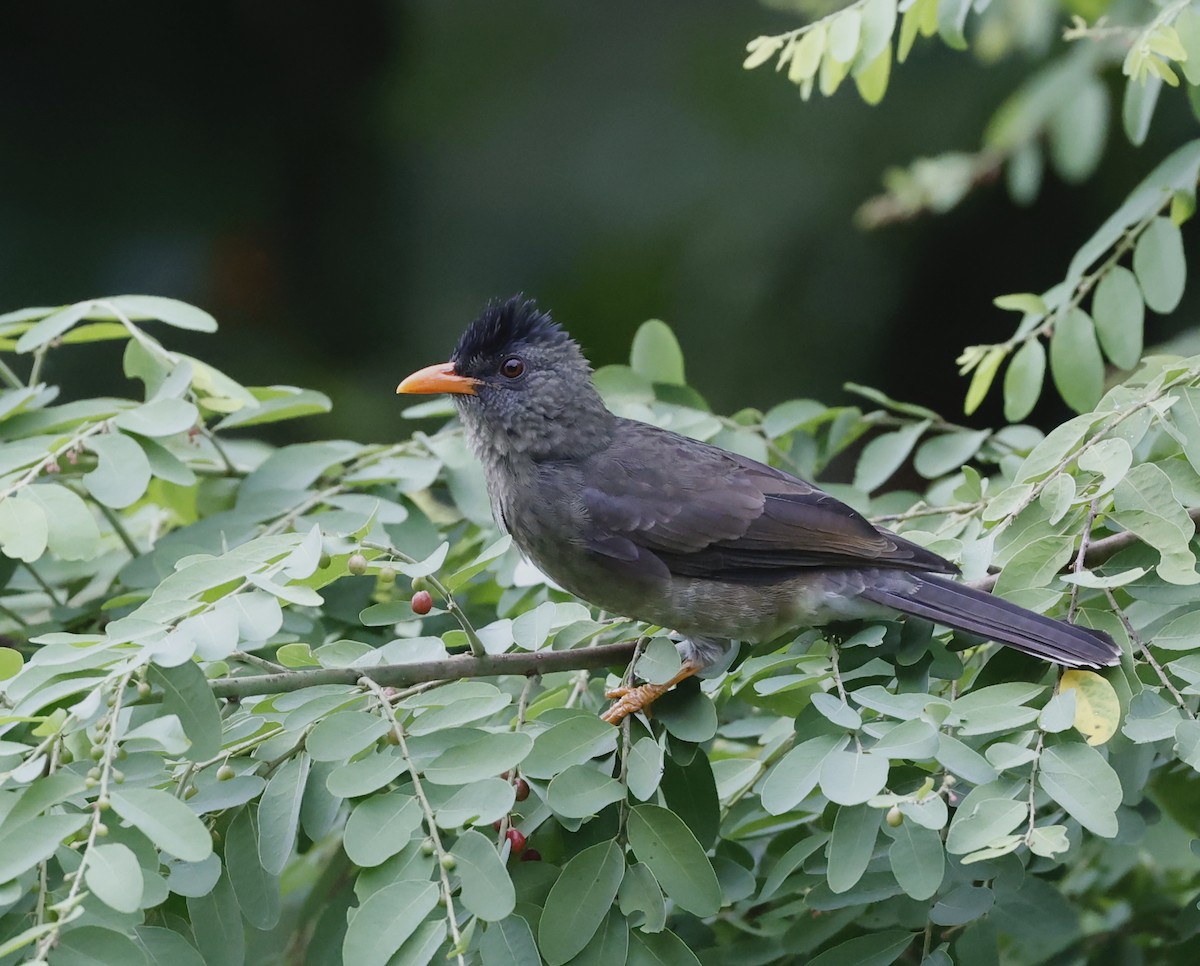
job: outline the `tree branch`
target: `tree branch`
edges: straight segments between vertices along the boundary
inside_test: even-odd
[[[235,698],[292,691],[316,685],[337,684],[355,685],[366,672],[371,679],[382,686],[401,687],[428,681],[514,674],[543,674],[556,671],[590,669],[626,664],[634,653],[635,641],[629,641],[563,651],[522,652],[475,657],[465,654],[440,660],[357,668],[303,669],[274,674],[218,678],[211,683],[215,697]]]

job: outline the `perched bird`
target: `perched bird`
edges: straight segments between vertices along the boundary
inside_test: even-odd
[[[649,704],[677,682],[721,659],[734,641],[766,641],[792,628],[821,626],[833,621],[913,614],[1072,668],[1115,665],[1121,652],[1105,633],[1052,619],[943,577],[958,570],[948,560],[872,523],[845,504],[795,476],[743,456],[610,412],[593,386],[590,367],[577,343],[533,303],[518,296],[489,306],[464,332],[449,362],[424,368],[402,380],[397,393],[452,393],[471,449],[482,463],[495,518],[539,569],[568,591],[605,610],[672,629],[683,635],[681,671],[672,682],[609,692],[619,699],[603,716],[613,723]]]

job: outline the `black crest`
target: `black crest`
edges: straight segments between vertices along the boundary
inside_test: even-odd
[[[462,335],[451,357],[457,365],[498,355],[519,343],[555,344],[569,341],[569,336],[546,313],[539,310],[535,302],[519,294],[502,301],[492,301]]]

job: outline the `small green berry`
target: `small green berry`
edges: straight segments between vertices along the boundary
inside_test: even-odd
[[[364,555],[360,553],[355,553],[350,556],[347,561],[347,568],[350,573],[356,575],[361,575],[367,572],[368,562]]]
[[[216,775],[218,781],[227,781],[235,777],[236,773],[232,767],[227,764],[223,764],[218,768]]]
[[[896,828],[902,825],[904,818],[902,813],[898,806],[892,806],[886,814],[885,821],[889,827]]]
[[[448,871],[451,871],[455,869],[457,864],[455,857],[449,854],[445,854],[440,859],[440,864],[442,868]]]
[[[434,847],[432,838],[427,838],[422,842],[421,849],[422,854],[426,856],[431,856],[434,852]]]

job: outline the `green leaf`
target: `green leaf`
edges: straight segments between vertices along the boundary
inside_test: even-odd
[[[303,794],[311,760],[308,754],[302,752],[282,764],[269,779],[261,798],[258,812],[259,832],[259,857],[265,870],[275,876],[281,873],[291,853],[296,837]]]
[[[1004,385],[1004,416],[1010,422],[1019,422],[1027,417],[1038,401],[1044,380],[1046,364],[1046,352],[1038,338],[1027,339],[1013,356],[1006,371]]]
[[[387,966],[393,956],[435,908],[438,900],[438,888],[432,882],[400,881],[383,888],[373,894],[359,907],[350,921],[342,945],[342,962],[359,966]]]
[[[512,915],[488,926],[481,939],[479,949],[483,966],[541,966],[542,960],[538,952],[532,931],[527,921],[519,915]]]
[[[838,808],[827,850],[828,861],[827,880],[830,889],[838,894],[848,891],[860,880],[870,860],[884,813],[881,809],[869,807],[865,804]]]
[[[705,849],[711,847],[718,837],[721,817],[719,801],[712,766],[706,754],[694,754],[686,765],[682,764],[679,756],[669,757],[666,762],[661,787],[665,805],[685,823]]]
[[[101,550],[101,534],[92,512],[82,498],[66,487],[51,483],[43,483],[25,488],[22,495],[42,507],[48,526],[48,544],[50,551],[63,561],[93,560]]]
[[[663,748],[652,737],[644,737],[635,742],[629,753],[626,780],[630,793],[640,800],[648,800],[656,791],[661,780],[664,768]]]
[[[329,397],[317,391],[290,386],[280,385],[268,387],[250,387],[250,393],[259,401],[257,406],[246,405],[227,415],[216,425],[221,430],[237,427],[245,427],[270,423],[329,412],[333,406]]]
[[[96,308],[89,314],[89,318],[111,319],[115,317],[111,312],[110,306],[120,311],[132,321],[159,320],[180,329],[209,333],[217,331],[217,323],[209,313],[179,300],[159,296],[145,295],[122,295],[92,302]]]
[[[461,785],[491,776],[512,768],[524,760],[534,747],[534,741],[525,732],[503,732],[499,733],[484,733],[476,740],[450,747],[424,768],[424,774],[427,780],[436,784]],[[527,763],[522,769],[534,777],[550,777],[529,772]]]
[[[857,805],[871,799],[886,785],[889,771],[888,757],[867,752],[838,751],[827,755],[822,764],[820,774],[820,784],[823,794],[833,802],[843,805]]]
[[[969,416],[976,411],[986,397],[995,376],[1007,353],[1003,346],[993,346],[984,356],[975,368],[964,402],[964,413]]]
[[[970,809],[959,808],[952,821],[946,839],[946,852],[956,855],[963,855],[988,846],[1009,833],[1027,817],[1027,807],[1025,803],[1003,798],[988,798],[978,802]]]
[[[609,754],[615,750],[619,732],[613,726],[590,714],[579,714],[553,725],[538,735],[522,766],[523,772],[532,778],[551,778],[574,764],[581,764],[601,755]]]
[[[584,818],[597,814],[605,807],[626,797],[624,786],[616,780],[586,764],[571,765],[553,779],[548,786],[546,802],[554,812],[569,818]]]
[[[664,637],[655,637],[649,643],[639,658],[636,667],[636,674],[644,681],[654,684],[660,684],[670,682],[680,670],[681,662],[679,652],[669,639]]]
[[[838,696],[824,692],[813,694],[811,701],[814,708],[825,718],[840,728],[850,731],[855,731],[862,727],[862,719],[860,714],[852,707]]]
[[[1045,301],[1041,296],[1034,293],[1014,293],[999,296],[993,299],[993,304],[1002,310],[1019,312],[1025,315],[1042,316],[1047,315],[1048,309]]]
[[[635,807],[630,811],[627,828],[630,846],[635,856],[650,869],[667,895],[682,909],[702,917],[716,914],[721,904],[721,890],[711,863],[693,834],[675,813],[656,805],[644,804]]]
[[[887,966],[899,959],[912,943],[916,933],[892,929],[867,934],[847,940],[809,960],[808,966]]]
[[[854,487],[869,494],[882,485],[904,464],[916,443],[928,427],[928,421],[923,421],[875,437],[864,448],[855,471]]]
[[[76,832],[87,822],[87,816],[80,814],[57,814],[53,815],[38,815],[21,824],[19,836],[12,834],[14,830],[10,826],[0,838],[0,883],[8,882],[52,855],[64,839]]]
[[[134,409],[123,412],[114,417],[113,423],[123,430],[144,436],[155,437],[169,436],[185,432],[197,424],[199,414],[195,405],[185,400],[167,397],[153,399]]]
[[[281,908],[280,878],[266,870],[260,861],[260,838],[256,808],[251,805],[242,809],[230,824],[225,836],[224,852],[227,875],[242,914],[255,929],[272,930],[279,921]]]
[[[473,829],[461,833],[450,852],[456,857],[462,886],[461,901],[467,910],[485,921],[492,922],[504,919],[512,913],[515,905],[515,891],[510,877],[493,844],[482,834]]]
[[[804,741],[787,753],[767,776],[761,792],[761,804],[770,814],[779,815],[791,810],[812,792],[817,786],[825,759],[831,754],[845,747],[849,740],[846,736],[824,735]]]
[[[1117,834],[1116,810],[1122,801],[1121,785],[1116,773],[1104,758],[1093,748],[1085,744],[1071,743],[1045,749],[1041,757],[1037,779],[1040,786],[1077,821],[1091,832],[1102,837],[1111,838]]]
[[[133,913],[141,907],[143,892],[143,881],[140,867],[134,854],[127,846],[120,844],[104,844],[96,847],[90,852],[85,870],[85,881],[88,889],[110,907],[120,912]]]
[[[23,664],[23,659],[20,652],[12,648],[6,646],[0,648],[0,681],[9,680],[21,671]]]
[[[1092,313],[1101,347],[1112,362],[1122,369],[1132,369],[1141,357],[1143,345],[1144,305],[1141,292],[1134,274],[1122,266],[1113,266],[1102,278],[1096,288],[1092,303]]]
[[[1187,266],[1181,231],[1168,217],[1156,217],[1138,239],[1133,256],[1133,270],[1147,306],[1161,314],[1171,313],[1180,302],[1185,287]]]
[[[624,918],[616,909],[612,907],[588,944],[571,962],[575,966],[608,966],[612,963],[626,963],[629,944],[629,928]]]
[[[938,734],[935,728],[923,719],[911,719],[897,725],[882,736],[869,750],[876,755],[881,755],[891,759],[905,759],[913,761],[919,761],[931,758],[936,754],[938,746]]]
[[[690,948],[677,936],[670,929],[648,935],[640,931],[632,931],[629,936],[630,945],[626,966],[700,966],[700,962]]]
[[[964,33],[966,19],[972,6],[972,0],[941,0],[937,5],[937,28],[939,34],[948,47],[958,50],[966,50],[967,44]]]
[[[664,928],[666,920],[666,906],[662,890],[652,872],[643,863],[635,863],[627,868],[618,893],[619,908],[631,927],[639,927],[645,932],[658,932]]]
[[[948,473],[957,471],[974,456],[980,447],[992,435],[988,429],[979,431],[961,431],[939,434],[928,439],[918,448],[914,461],[914,466],[918,473],[927,479],[935,479]]]
[[[46,513],[37,502],[18,496],[11,496],[0,500],[0,546],[6,556],[28,562],[36,561],[41,557],[47,547],[49,535],[49,525]]]
[[[1109,115],[1109,93],[1104,84],[1096,77],[1090,77],[1077,81],[1068,97],[1062,101],[1051,118],[1048,130],[1050,155],[1055,167],[1065,181],[1077,183],[1083,181],[1094,171],[1101,158],[1107,136]]]
[[[379,753],[372,753],[362,758],[340,766],[330,773],[326,783],[327,790],[333,795],[340,798],[353,798],[369,794],[386,785],[407,768],[403,758],[392,750]]]
[[[206,827],[186,804],[165,791],[148,788],[119,788],[111,791],[112,811],[137,828],[159,848],[180,859],[189,862],[199,862],[212,853],[212,839]]]
[[[138,926],[136,930],[137,940],[147,955],[149,966],[207,966],[198,951],[179,933],[167,928],[152,926]]]
[[[891,43],[898,15],[897,4],[894,0],[868,0],[862,8],[861,43],[856,66],[861,69],[872,63],[886,51],[890,54]]]
[[[631,349],[630,364],[635,373],[653,382],[682,386],[686,384],[682,351],[674,334],[667,324],[659,320],[648,320],[641,325],[635,335]]]
[[[758,898],[760,902],[765,901],[775,895],[787,878],[800,868],[807,859],[825,846],[829,837],[829,833],[821,832],[800,840],[780,857],[771,868],[765,880]]]
[[[986,915],[993,908],[995,896],[991,889],[984,886],[961,885],[943,896],[934,906],[929,917],[935,924],[948,927],[962,925]]]
[[[1050,342],[1050,365],[1055,385],[1065,402],[1079,413],[1091,412],[1103,393],[1104,367],[1092,320],[1082,309],[1073,308],[1057,318]]]
[[[515,789],[510,782],[499,777],[490,777],[455,788],[431,785],[426,787],[426,793],[435,809],[437,823],[441,828],[454,829],[469,825],[489,825],[501,819],[510,812],[515,800]]]
[[[144,966],[147,962],[145,952],[128,937],[111,929],[97,926],[82,926],[64,932],[50,956],[50,966]],[[31,965],[39,961],[30,960]]]
[[[412,795],[402,791],[396,791],[383,795],[378,795],[367,798],[357,804],[346,823],[342,841],[347,855],[359,867],[372,867],[380,864],[398,852],[410,841],[415,831],[420,827],[422,816],[420,805]]]
[[[104,505],[116,509],[127,507],[137,501],[145,492],[151,477],[150,464],[144,451],[133,439],[120,433],[109,433],[89,438],[86,442],[87,447],[97,455],[99,462],[96,468],[83,476],[82,481],[89,493]]]
[[[361,711],[341,711],[333,714],[317,723],[305,741],[305,748],[314,761],[347,761],[362,751],[372,746],[390,730],[390,725],[382,716]]]
[[[858,50],[862,26],[861,13],[851,6],[835,16],[829,25],[828,56],[839,63],[848,63],[853,60]]]
[[[568,861],[548,894],[538,929],[538,942],[542,955],[551,966],[558,966],[572,959],[589,943],[608,913],[617,895],[625,871],[622,851],[615,841],[609,840],[583,850]]]
[[[905,821],[891,833],[894,839],[889,851],[889,862],[897,881],[906,894],[917,901],[923,901],[933,896],[941,886],[945,872],[945,858],[942,840],[937,831],[923,827],[915,822]]]
[[[197,664],[190,660],[174,667],[161,668],[152,664],[147,671],[148,681],[163,692],[163,713],[177,716],[191,744],[185,754],[191,761],[204,761],[217,755],[222,745],[222,724],[219,710],[206,677]]]

